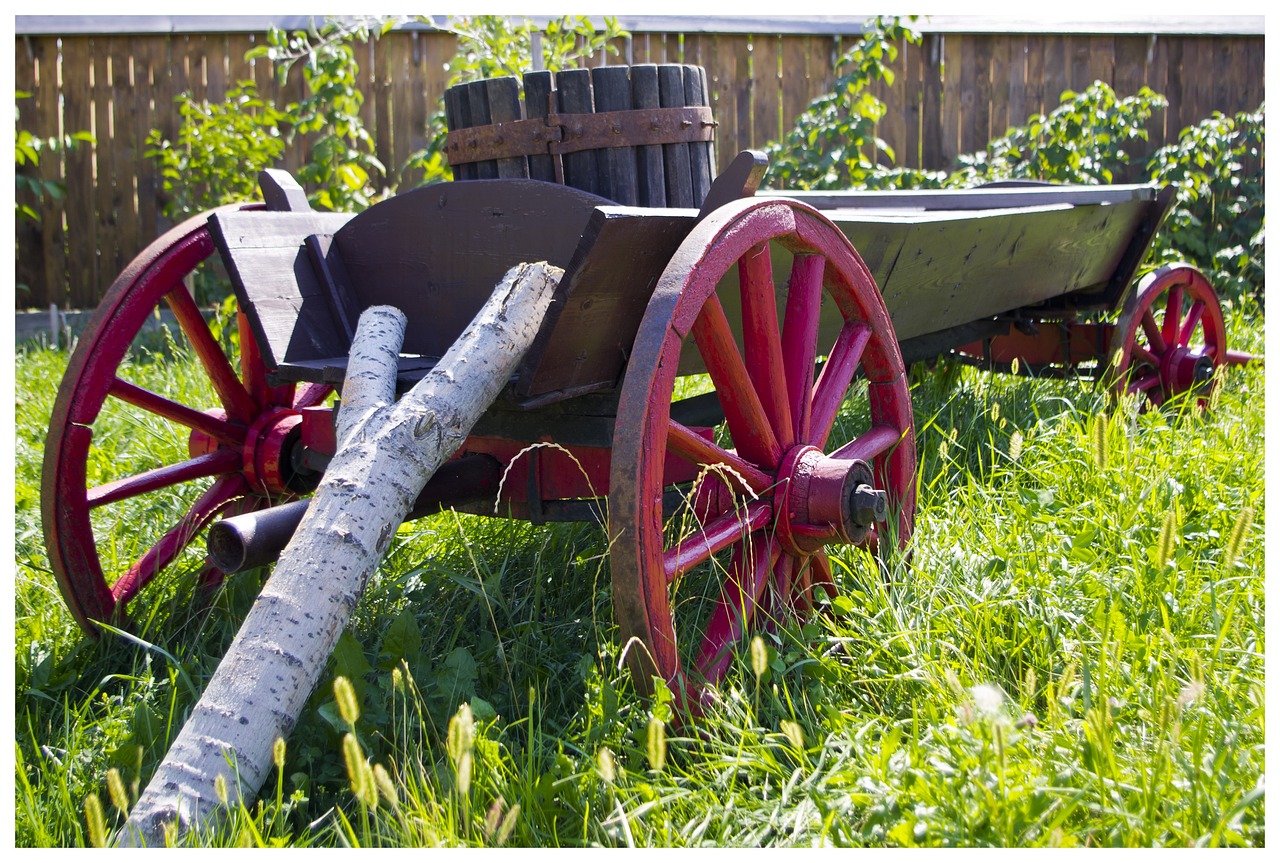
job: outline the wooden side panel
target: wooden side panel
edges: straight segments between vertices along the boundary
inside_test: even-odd
[[[468,324],[509,268],[521,262],[545,261],[567,268],[593,209],[609,202],[568,187],[526,180],[476,181],[424,186],[386,200],[354,217],[335,236],[335,242],[354,290],[357,311],[376,304],[391,304],[403,310],[409,319],[403,352],[439,358]]]
[[[96,298],[95,287],[101,283],[97,269],[97,227],[92,206],[94,183],[92,149],[83,146],[65,155],[65,180],[70,194],[84,202],[83,206],[68,206],[66,213],[68,256],[67,266],[70,282],[69,300],[73,308],[88,308],[94,305]],[[93,130],[91,76],[93,41],[90,37],[72,37],[63,40],[63,127],[70,130]]]
[[[1149,211],[1149,203],[1139,202],[1102,207],[1075,207],[1027,213],[1007,212],[898,225],[857,226],[840,224],[857,247],[861,231],[877,236],[904,231],[901,247],[887,277],[878,280],[899,339],[906,339],[1029,305],[1069,293],[1105,285],[1117,267],[1129,241]]]
[[[613,386],[622,374],[635,334],[659,276],[695,222],[693,213],[606,207],[595,211],[583,234],[582,242],[567,272],[558,297],[519,374],[516,391],[520,398],[544,397],[556,392],[580,392]]]
[[[329,300],[303,245],[311,234],[333,234],[350,218],[347,214],[250,211],[218,215],[211,222],[211,229],[241,304],[247,315],[268,368],[275,369],[283,363],[317,360],[346,354],[350,344],[338,323],[331,316]]]

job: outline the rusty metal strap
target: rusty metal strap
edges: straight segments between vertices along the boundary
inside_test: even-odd
[[[715,124],[709,106],[626,110],[585,114],[550,114],[545,118],[535,118],[460,129],[451,132],[446,136],[445,153],[451,166],[474,162],[534,155],[552,155],[607,148],[713,141]]]

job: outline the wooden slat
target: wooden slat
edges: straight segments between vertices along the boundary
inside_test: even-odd
[[[151,237],[140,234],[135,183],[136,165],[145,155],[145,141],[138,138],[138,114],[141,108],[132,96],[134,85],[131,76],[132,38],[116,36],[110,39],[107,49],[112,62],[111,82],[113,123],[115,131],[112,162],[113,213],[116,242],[114,248],[105,247],[100,250],[109,272],[119,273],[136,252],[150,241]]]
[[[998,129],[997,134],[1003,134],[1008,127],[1025,125],[1029,113],[1027,103],[1028,46],[1025,38],[1012,39],[1009,48],[1007,72],[1008,76],[1008,107],[1006,121]]]
[[[944,69],[942,133],[942,148],[940,154],[943,163],[950,166],[962,151],[960,147],[961,138],[962,92],[962,55],[965,36],[961,34],[949,34],[944,41]]]
[[[1044,113],[1050,113],[1061,103],[1061,94],[1070,87],[1068,47],[1066,37],[1060,36],[1051,36],[1046,38],[1046,48],[1043,69],[1044,93]]]
[[[491,117],[488,96],[487,81],[474,81],[464,85],[460,85],[468,107],[469,127],[482,126],[491,124]],[[498,169],[496,160],[489,159],[475,163],[478,179],[494,179],[498,177]]]
[[[1026,88],[1024,119],[1036,114],[1047,113],[1044,84],[1045,39],[1037,34],[1027,38]]]
[[[782,123],[784,130],[790,130],[794,125],[796,119],[808,106],[810,100],[808,89],[808,64],[810,56],[808,36],[784,35],[781,39],[781,48],[783,72],[781,81],[782,99]]]
[[[945,150],[943,144],[943,84],[942,79],[943,35],[929,34],[924,37],[922,49],[924,82],[922,96],[922,115],[921,168],[941,167],[945,162]]]
[[[922,104],[924,80],[924,56],[921,46],[904,43],[900,49],[900,70],[898,81],[901,88],[901,107],[896,110],[902,117],[902,138],[889,142],[894,146],[897,165],[915,168],[920,166]],[[889,101],[886,106],[892,114],[895,109],[895,101]]]
[[[987,41],[990,53],[990,71],[988,125],[989,132],[988,139],[1005,134],[1011,123],[1010,109],[1011,93],[1010,67],[1012,47],[1008,39],[988,37]],[[978,101],[982,102],[982,94],[979,92]]]
[[[555,80],[560,112],[565,113],[593,113],[593,103],[589,69],[575,69],[556,73]],[[591,193],[597,193],[598,185],[597,154],[592,151],[582,151],[563,155],[564,177],[565,184]]]
[[[75,308],[90,308],[96,298],[95,285],[100,283],[96,267],[97,255],[96,221],[92,203],[94,186],[92,148],[80,147],[65,155],[65,180],[67,188],[66,211],[69,287],[69,300]],[[90,70],[93,54],[92,37],[70,37],[62,40],[63,118],[64,128],[70,130],[92,130],[92,95],[90,87]]]
[[[647,145],[636,148],[636,169],[638,198],[640,206],[657,207],[666,207],[665,180],[663,166],[663,153],[661,145]],[[660,108],[657,64],[647,63],[632,66],[630,75],[633,102],[637,108]]]
[[[524,109],[526,118],[546,118],[551,107],[549,100],[553,90],[552,73],[544,70],[524,73]],[[528,159],[530,178],[549,182],[555,182],[555,167],[551,155],[531,155]]]
[[[752,137],[756,148],[761,148],[770,142],[779,140],[783,131],[781,127],[781,73],[779,67],[781,47],[779,36],[760,33],[752,38],[753,98],[751,109]],[[739,144],[738,149],[745,149]]]
[[[636,147],[614,147],[597,151],[598,184],[597,193],[620,204],[631,206],[640,203],[636,169]],[[592,69],[592,80],[596,112],[628,110],[632,108],[631,86],[627,66],[604,66]]]
[[[694,206],[700,206],[710,189],[711,183],[716,174],[715,148],[713,142],[691,142],[688,146],[689,150],[691,182],[693,189]],[[683,71],[686,106],[705,106],[709,104],[707,93],[708,85],[704,69],[700,66],[685,64]]]
[[[664,175],[667,205],[673,207],[695,207],[688,144],[663,144]],[[683,67],[676,64],[664,64],[658,67],[661,107],[682,107],[684,102]]]
[[[46,278],[54,272],[44,266],[46,218],[39,222],[16,216],[16,248],[15,285],[25,286],[25,290],[14,290],[17,308],[45,308],[56,296]],[[47,67],[46,50],[51,48],[56,63],[56,47],[51,39],[33,38],[17,42],[15,54],[15,90],[31,94],[31,98],[17,99],[18,126],[37,136],[43,137],[37,76],[46,77],[51,73]],[[54,165],[26,165],[19,173],[39,179],[44,171],[54,171]],[[18,203],[31,207],[39,213],[40,201],[33,195],[23,194],[17,198]],[[43,162],[53,162],[52,158],[44,158]],[[55,88],[49,88],[49,92],[56,93]]]
[[[523,119],[519,98],[519,84],[516,78],[511,76],[498,77],[484,81],[490,116],[490,122],[495,123],[511,122]],[[496,160],[497,177],[506,179],[528,177],[527,160],[522,156]]]

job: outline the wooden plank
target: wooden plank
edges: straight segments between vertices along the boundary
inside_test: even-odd
[[[690,171],[693,194],[694,206],[700,206],[710,189],[711,183],[716,174],[715,142],[692,142],[688,145],[690,162]],[[683,69],[685,100],[686,105],[695,106],[705,106],[709,103],[705,70],[699,66],[686,64]]]
[[[1044,67],[1044,113],[1051,113],[1061,102],[1062,93],[1071,87],[1067,38],[1061,35],[1046,37],[1046,47]]]
[[[1244,82],[1243,94],[1239,103],[1241,111],[1256,111],[1263,103],[1265,92],[1265,47],[1263,38],[1245,40],[1245,52],[1246,58],[1242,72],[1238,74],[1238,79]]]
[[[139,141],[145,141],[153,129],[158,129],[165,139],[173,140],[177,133],[177,122],[171,78],[166,71],[170,63],[171,40],[166,38],[144,40],[135,52],[133,77],[135,86],[151,93],[150,100],[139,103],[135,126]],[[131,252],[139,252],[152,239],[160,235],[170,224],[162,212],[160,200],[164,183],[152,161],[141,161],[135,180],[138,208],[139,247]]]
[[[43,222],[17,215],[15,220],[16,252],[14,279],[16,308],[47,308],[53,294],[44,263],[46,253]],[[39,106],[39,77],[48,76],[44,52],[53,40],[34,37],[16,41],[14,90],[31,94],[29,98],[17,99],[18,129],[25,130],[38,137],[44,137]],[[28,165],[16,170],[21,175],[39,178],[53,166]],[[17,197],[17,203],[29,206],[39,214],[41,202],[33,195],[25,193]],[[47,157],[42,162],[54,161]]]
[[[1024,121],[1033,115],[1046,112],[1044,72],[1046,47],[1044,37],[1037,35],[1027,37],[1027,59],[1025,81],[1026,92],[1025,93],[1024,112],[1020,122]]]
[[[613,387],[622,375],[638,327],[659,277],[696,220],[694,215],[656,214],[642,210],[607,207],[595,210],[583,231],[583,239],[562,280],[558,298],[518,373],[517,397],[528,398],[559,392],[580,392]]]
[[[1146,85],[1155,92],[1167,97],[1169,54],[1169,39],[1156,36],[1148,46],[1148,53],[1151,59],[1147,62]],[[1168,128],[1168,112],[1166,108],[1157,108],[1153,112],[1148,124],[1152,147],[1157,148],[1170,139]]]
[[[326,294],[304,247],[304,239],[311,234],[332,235],[351,218],[349,214],[276,212],[221,213],[211,220],[211,231],[227,268],[238,299],[247,316],[268,368],[275,368],[285,362],[321,359],[345,352],[349,343],[339,323],[333,319]]]
[[[93,213],[94,185],[92,148],[81,146],[65,155],[66,211],[69,285],[69,300],[74,308],[89,308],[94,306],[98,291],[96,220]],[[62,39],[63,124],[66,130],[92,130],[92,93],[90,83],[93,52],[93,37],[76,36]]]
[[[757,149],[779,140],[782,134],[781,119],[781,75],[779,66],[781,54],[780,36],[761,34],[752,38],[753,103],[751,107],[752,139]]]
[[[781,77],[782,102],[781,115],[781,123],[785,133],[790,131],[794,126],[797,118],[808,106],[810,100],[808,90],[809,36],[785,35],[781,37],[782,72]]]
[[[490,122],[495,123],[511,122],[523,119],[519,99],[519,83],[513,75],[488,79],[484,82],[490,114]],[[496,160],[497,176],[501,178],[528,177],[528,166],[524,156]]]
[[[985,146],[987,139],[985,133],[985,115],[981,131],[979,131],[975,114],[979,76],[985,74],[986,70],[979,67],[977,56],[977,41],[979,37],[975,35],[967,35],[963,40],[960,47],[960,116],[959,120],[958,153],[971,153],[978,147]]]
[[[134,96],[135,86],[131,73],[133,38],[115,36],[109,40],[107,48],[112,64],[111,86],[114,133],[112,169],[113,189],[112,213],[116,238],[113,249],[101,249],[105,264],[111,272],[119,272],[127,263],[152,237],[140,235],[135,186],[139,162],[146,160],[146,143],[138,138],[138,101]]]
[[[93,220],[99,253],[96,259],[95,281],[111,279],[119,269],[112,252],[120,246],[115,228],[118,223],[113,200],[116,138],[113,134],[111,71],[110,37],[94,36],[92,46],[92,55],[90,59],[92,109],[96,134],[93,148],[94,174],[91,198],[94,207]]]
[[[974,52],[973,56],[974,76],[973,102],[969,121],[966,126],[973,136],[965,152],[974,152],[985,148],[993,136],[991,117],[993,92],[992,71],[992,36],[983,35],[973,38]]]
[[[468,127],[484,126],[490,124],[491,118],[488,98],[487,85],[485,81],[475,81],[460,86],[462,95],[467,107]],[[498,172],[496,160],[489,159],[480,161],[475,163],[478,179],[493,179],[498,177]]]
[[[966,214],[961,218],[892,225],[874,222],[852,223],[837,219],[837,224],[858,248],[867,245],[864,235],[877,236],[882,243],[897,230],[903,238],[889,275],[879,283],[899,340],[962,324],[1078,291],[1105,285],[1123,257],[1129,241],[1151,208],[1147,201],[1103,207],[1081,207],[1017,213]]]
[[[1008,66],[1007,70],[1008,102],[1007,119],[998,129],[997,134],[1002,135],[1011,127],[1024,125],[1028,116],[1026,99],[1027,93],[1028,49],[1027,40],[1020,36],[1010,40]]]
[[[896,85],[900,96],[896,113],[902,116],[903,139],[889,142],[894,146],[897,164],[904,167],[918,168],[921,163],[922,108],[925,67],[924,62],[924,53],[921,46],[904,42],[900,47],[900,71]],[[892,113],[896,108],[892,101],[889,108]]]
[[[666,195],[667,207],[694,207],[691,167],[688,144],[663,144],[664,177],[666,185]],[[662,107],[683,107],[684,101],[683,66],[675,64],[664,64],[658,67],[660,103]]]
[[[1169,142],[1177,141],[1185,125],[1182,114],[1183,102],[1183,52],[1187,40],[1175,37],[1166,40],[1167,46],[1167,78],[1163,92],[1168,101],[1165,118],[1165,140]]]
[[[594,107],[591,86],[590,71],[586,69],[560,71],[555,77],[560,112],[568,114],[579,113],[593,113]],[[597,154],[591,150],[565,154],[562,158],[565,184],[593,194],[597,193],[598,181]]]
[[[397,39],[391,38],[402,35],[393,31],[374,41],[371,61],[369,65],[370,80],[369,89],[365,91],[366,105],[371,106],[373,119],[370,134],[374,137],[375,155],[387,170],[387,182],[389,186],[409,188],[421,181],[420,176],[413,178],[403,177],[401,169],[404,159],[396,157],[392,99],[395,91],[389,84],[393,81],[391,47]]]
[[[963,44],[967,38],[961,34],[949,34],[943,43],[944,53],[942,146],[940,154],[944,164],[950,166],[961,152],[962,94]]]
[[[942,66],[944,36],[936,34],[929,34],[924,37],[922,48],[922,71],[923,77],[922,94],[921,145],[921,161],[919,166],[926,169],[939,169],[948,167],[943,144],[943,122],[944,110]]]
[[[666,207],[666,197],[662,145],[647,145],[636,148],[636,167],[638,202],[641,206],[656,207]],[[633,103],[638,108],[660,108],[658,69],[657,64],[647,63],[632,66],[630,75]]]
[[[1090,50],[1090,85],[1095,81],[1100,81],[1114,87],[1116,50],[1114,37],[1107,34],[1096,34],[1091,36],[1089,40]]]
[[[545,70],[524,73],[523,77],[525,102],[524,109],[527,118],[546,118],[551,107],[552,91],[552,73]],[[529,176],[534,179],[550,182],[556,182],[555,167],[552,156],[540,154],[528,156]]]
[[[1011,98],[1011,53],[1012,47],[1008,38],[996,37],[988,37],[987,41],[990,47],[990,77],[988,121],[988,141],[995,137],[1004,135],[1011,124],[1010,106]]]
[[[1146,54],[1148,38],[1140,35],[1116,37],[1114,45],[1115,55],[1114,88],[1118,98],[1122,99],[1135,96],[1145,83],[1146,70]],[[1135,179],[1143,169],[1154,148],[1151,140],[1144,141],[1138,140],[1127,145],[1126,149],[1130,155],[1130,169],[1126,174],[1126,178]]]
[[[597,151],[598,184],[597,193],[604,197],[630,207],[639,203],[635,147],[612,147]],[[631,86],[628,66],[601,66],[592,70],[595,112],[603,112],[627,110],[632,109]]]
[[[543,260],[567,268],[592,211],[607,201],[572,188],[519,179],[425,186],[384,200],[354,217],[335,233],[335,240],[355,292],[355,307],[360,310],[376,304],[393,304],[404,311],[409,320],[402,353],[440,357],[463,330],[509,268],[522,262]]]

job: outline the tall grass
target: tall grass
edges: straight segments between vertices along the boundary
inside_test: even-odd
[[[404,526],[256,803],[195,844],[269,846],[760,846],[1163,846],[1264,844],[1264,371],[1229,369],[1208,413],[1186,403],[1160,413],[1139,413],[1076,381],[1031,380],[946,368],[919,375],[913,388],[920,458],[918,518],[910,555],[883,565],[852,548],[832,558],[842,595],[821,616],[742,644],[716,704],[695,726],[676,723],[668,698],[641,699],[620,664],[603,531],[592,525],[541,526],[448,513]],[[239,576],[207,605],[194,604],[191,579],[178,578],[140,603],[136,638],[83,639],[63,606],[48,570],[38,524],[39,461],[52,395],[65,355],[22,348],[17,355],[16,840],[20,846],[79,846],[108,837],[183,722],[261,582],[262,573]],[[182,387],[200,375],[179,355],[140,371]],[[1232,344],[1261,351],[1259,320],[1231,314]],[[120,428],[118,449],[102,456],[127,460],[139,433]]]

